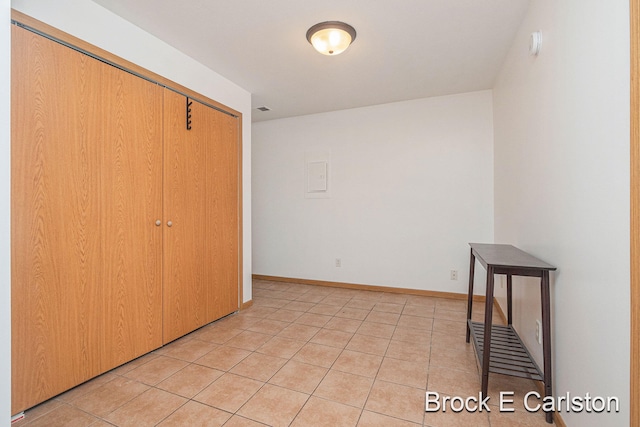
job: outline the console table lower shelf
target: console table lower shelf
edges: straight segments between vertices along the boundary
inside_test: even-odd
[[[533,359],[518,335],[512,326],[492,325],[491,330],[491,340],[489,372],[518,377],[539,381],[544,381],[543,373]],[[468,320],[468,324],[478,358],[481,364],[483,360],[484,344],[484,324],[479,322]]]

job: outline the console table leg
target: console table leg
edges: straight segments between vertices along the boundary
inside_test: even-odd
[[[512,276],[511,274],[507,274],[507,309],[508,325],[512,325]]]
[[[551,343],[550,306],[549,271],[543,271],[541,279],[541,290],[542,320],[544,371],[544,376],[545,396],[552,396],[552,378],[551,355]],[[553,422],[553,412],[546,412],[546,420],[549,424]]]
[[[472,316],[473,291],[474,281],[475,257],[473,253],[473,249],[471,249],[470,254],[469,282],[468,298],[467,315],[467,320],[470,320]],[[469,343],[470,341],[470,328],[468,322],[466,324],[466,342]]]
[[[494,277],[494,267],[487,267],[486,294],[485,312],[484,329],[483,350],[482,373],[482,396],[485,397],[488,395],[488,384],[490,363],[491,343],[492,316],[493,310]]]

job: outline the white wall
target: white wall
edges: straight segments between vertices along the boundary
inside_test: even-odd
[[[494,88],[495,176],[495,241],[513,244],[559,267],[552,280],[552,309],[555,393],[560,396],[568,392],[575,396],[619,396],[622,406],[620,415],[562,414],[569,426],[628,426],[629,420],[629,152],[629,0],[537,0],[532,3]],[[540,362],[542,350],[534,338],[535,319],[540,319],[539,288],[536,281],[527,281],[525,286],[514,285],[516,327]],[[528,56],[528,36],[534,30],[541,30],[543,35],[542,51],[538,57]]]
[[[493,201],[492,96],[490,90],[473,93],[417,100],[257,123],[253,124],[253,269],[256,274],[451,292],[466,293],[469,257],[468,241],[491,242],[493,238]],[[330,156],[329,186],[330,198],[305,198],[305,157],[320,152]],[[459,270],[459,281],[450,281],[450,269]],[[342,258],[342,268],[335,267],[335,258]]]
[[[0,425],[9,425],[10,420],[11,364],[11,319],[10,312],[11,308],[10,289],[10,149],[10,28],[8,24],[10,19],[10,0],[0,0],[0,22],[5,22],[0,27]]]
[[[243,114],[243,251],[244,301],[251,300],[251,94],[245,90],[172,47],[93,2],[89,0],[12,0],[13,8],[110,52],[230,107]]]

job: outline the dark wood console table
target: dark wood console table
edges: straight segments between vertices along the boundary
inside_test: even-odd
[[[469,344],[471,336],[482,367],[482,382],[481,389],[483,396],[487,396],[488,388],[488,378],[490,372],[532,379],[544,382],[545,397],[552,396],[550,302],[549,279],[549,271],[555,271],[556,268],[511,245],[470,243],[471,248],[468,299],[466,341]],[[542,327],[544,369],[540,370],[521,340],[512,325],[512,276],[540,277],[541,281]],[[472,310],[475,262],[476,258],[487,271],[486,288],[485,318],[484,323],[471,321]],[[508,326],[492,325],[494,285],[495,274],[507,275],[507,308]],[[553,421],[553,412],[546,412],[546,420],[549,424]]]

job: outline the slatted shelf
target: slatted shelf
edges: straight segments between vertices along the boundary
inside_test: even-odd
[[[508,375],[540,381],[543,381],[543,373],[535,362],[512,326],[492,325],[491,332],[490,366],[489,372]],[[479,322],[468,320],[472,338],[478,358],[482,363],[484,348],[484,324]]]

